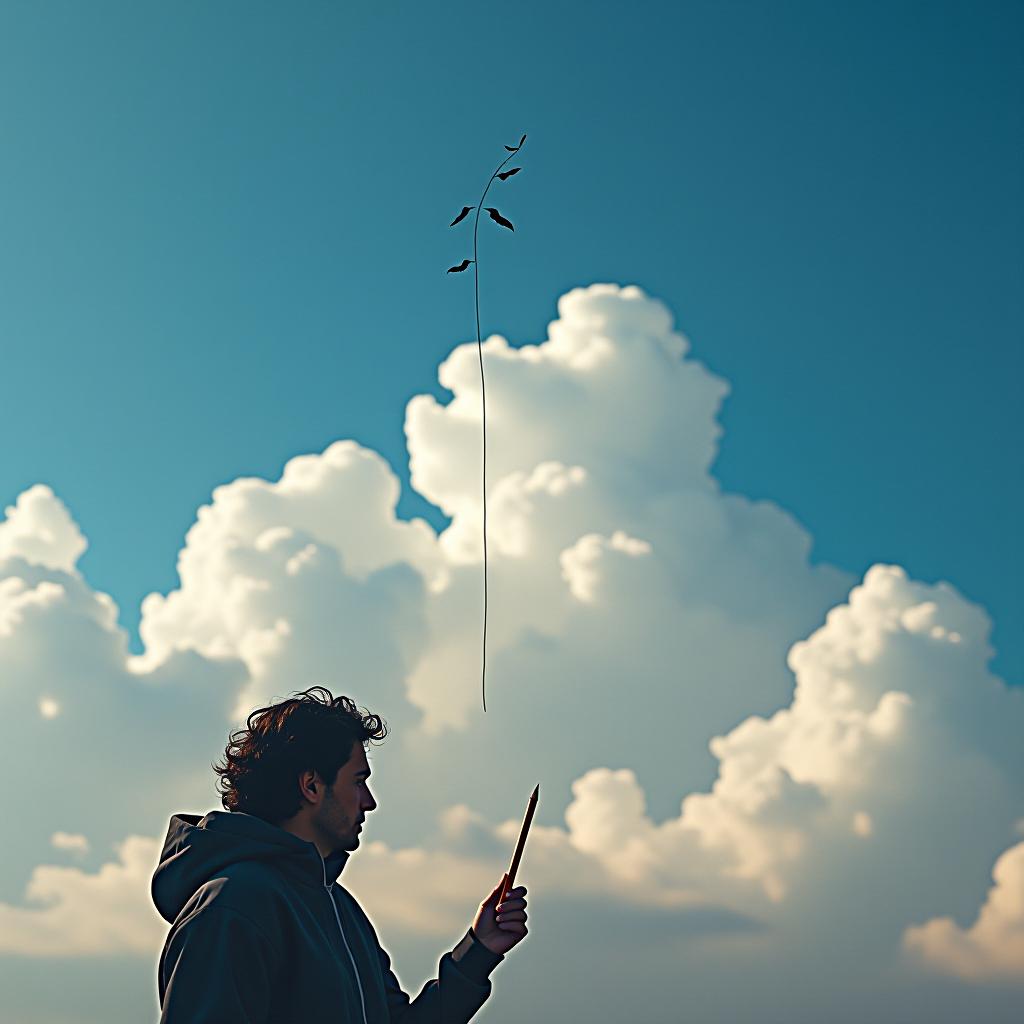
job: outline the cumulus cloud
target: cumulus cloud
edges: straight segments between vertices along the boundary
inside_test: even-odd
[[[973,982],[1007,981],[1024,986],[1024,843],[1019,843],[1002,854],[996,862],[992,874],[994,883],[974,923],[968,928],[962,928],[950,917],[935,918],[922,925],[908,928],[904,936],[904,947],[925,965],[937,971],[949,973]]]
[[[214,489],[212,504],[201,507],[177,563],[181,587],[166,596],[153,593],[143,601],[140,633],[147,649],[134,663],[139,669],[157,665],[173,650],[194,650],[211,657],[238,657],[245,663],[253,683],[236,705],[235,716],[243,719],[247,707],[291,689],[294,679],[321,679],[336,686],[339,665],[344,665],[346,686],[373,691],[393,704],[402,700],[401,680],[422,646],[423,606],[427,589],[443,585],[447,573],[436,551],[433,530],[420,518],[406,523],[394,517],[400,484],[381,457],[348,440],[330,445],[320,456],[301,455],[289,461],[277,483],[247,477]]]
[[[480,715],[481,598],[480,394],[476,344],[456,346],[438,373],[452,400],[414,397],[405,416],[413,486],[453,518],[439,537],[424,521],[397,519],[398,479],[382,457],[348,440],[288,461],[278,481],[242,478],[212,491],[178,556],[179,587],[142,602],[142,655],[130,657],[112,599],[89,588],[74,566],[86,544],[66,509],[47,487],[25,492],[0,524],[0,692],[7,718],[24,724],[2,755],[8,780],[40,749],[57,750],[65,771],[30,794],[14,789],[8,803],[22,822],[47,811],[16,840],[1,911],[12,952],[159,949],[142,911],[129,901],[112,915],[115,925],[89,948],[74,920],[115,896],[102,880],[114,876],[136,887],[172,812],[213,807],[211,761],[251,708],[318,682],[352,696],[393,725],[391,745],[375,757],[375,792],[382,810],[344,876],[383,931],[432,941],[459,933],[508,860],[529,790],[544,781],[524,868],[533,899],[561,947],[601,959],[606,937],[627,929],[651,961],[680,935],[706,944],[703,965],[752,970],[785,953],[774,969],[798,980],[811,952],[867,991],[916,921],[938,950],[935,922],[973,914],[1021,804],[1021,699],[989,673],[989,618],[948,583],[920,584],[897,565],[874,565],[861,578],[812,560],[808,531],[775,503],[724,493],[711,471],[721,430],[716,417],[729,386],[695,360],[666,307],[637,288],[600,284],[563,294],[545,342],[515,347],[496,334],[487,340],[489,534],[488,715]],[[95,875],[37,864],[57,825],[105,850],[128,834],[118,857]],[[1014,862],[990,896],[1006,919]],[[988,942],[985,912],[959,944]],[[27,878],[29,895],[50,907],[15,906]]]
[[[688,887],[749,908],[757,903],[751,885],[769,902],[760,909],[769,916],[795,884],[822,886],[815,899],[842,903],[849,893],[835,889],[856,873],[889,871],[908,880],[885,903],[905,915],[956,890],[967,856],[978,862],[1005,834],[1020,799],[1019,756],[1011,738],[1024,724],[1021,696],[987,673],[989,621],[947,583],[928,585],[912,581],[899,566],[872,566],[845,604],[828,611],[825,625],[792,647],[789,658],[796,680],[793,701],[769,718],[751,717],[709,743],[720,767],[710,792],[685,795],[679,816],[657,826],[643,813],[645,798],[632,770],[594,769],[573,784],[575,799],[566,812],[573,845],[599,860],[622,881],[632,878],[668,894],[668,886]],[[1003,739],[999,750],[992,750],[992,738]]]
[[[211,787],[203,769],[223,746],[224,723],[245,680],[245,667],[236,659],[210,659],[192,651],[176,652],[150,671],[131,672],[126,633],[117,625],[117,607],[108,595],[93,590],[77,572],[72,555],[85,547],[70,541],[80,533],[58,498],[37,490],[31,503],[19,501],[9,514],[18,519],[23,509],[35,509],[34,517],[19,519],[17,551],[0,559],[0,708],[9,727],[0,748],[0,772],[5,780],[4,814],[19,825],[5,838],[3,896],[12,899],[24,885],[59,823],[67,835],[90,835],[102,848],[122,839],[129,828],[157,835],[166,803],[192,793],[191,799],[208,800]],[[38,539],[24,533],[30,522],[42,533]]]
[[[710,745],[721,766],[711,793],[691,793],[683,802],[679,828],[696,832],[701,848],[715,851],[721,870],[738,879],[756,881],[771,900],[778,901],[797,883],[806,888],[819,873],[827,889],[867,870],[886,870],[906,880],[886,901],[886,912],[910,913],[957,889],[966,857],[977,861],[1002,842],[1020,800],[1019,754],[1009,738],[1024,725],[1021,696],[987,673],[989,620],[945,582],[929,585],[910,580],[899,566],[875,565],[845,603],[828,612],[825,625],[792,647],[788,660],[797,680],[792,703],[769,718],[751,717]]]
[[[703,782],[710,767],[705,748],[708,731],[729,728],[749,712],[774,709],[787,699],[791,685],[784,661],[789,642],[816,624],[825,609],[846,593],[854,578],[829,566],[809,565],[810,538],[793,518],[772,504],[723,494],[709,471],[721,431],[715,416],[729,386],[687,355],[691,346],[664,306],[634,286],[595,285],[562,295],[545,343],[513,348],[497,334],[487,340],[490,613],[488,624],[488,654],[493,690],[510,692],[517,707],[547,706],[553,724],[577,712],[577,700],[610,701],[623,682],[654,701],[690,699],[700,703],[700,715],[658,719],[647,749],[683,749],[685,781]],[[476,345],[460,345],[441,366],[439,379],[454,395],[444,406],[428,395],[415,396],[407,406],[406,429],[413,486],[453,518],[438,544],[450,567],[449,583],[428,603],[431,641],[412,672],[409,695],[424,712],[427,733],[464,729],[480,696],[463,682],[479,674],[482,536],[480,384]],[[582,740],[591,763],[603,761],[610,740],[600,730]],[[536,738],[546,750],[557,750],[558,735],[552,730]],[[514,717],[514,729],[533,729],[536,725]]]
[[[621,589],[616,584],[614,569],[610,569],[609,561],[620,556],[619,567],[629,566],[628,559],[651,554],[652,546],[643,540],[629,537],[624,531],[616,530],[609,539],[597,534],[588,534],[561,553],[562,575],[573,597],[584,603],[593,603],[597,600],[599,589],[602,585],[615,591]]]
[[[597,285],[572,290],[558,300],[558,319],[549,325],[547,342],[512,349],[503,337],[493,334],[483,345],[487,369],[489,468],[496,483],[517,470],[530,470],[551,459],[587,469],[623,494],[648,497],[705,482],[721,430],[714,416],[729,386],[695,361],[684,359],[690,342],[673,328],[670,311],[634,286]],[[430,395],[415,396],[408,405],[406,423],[413,486],[457,520],[441,540],[451,557],[479,559],[483,553],[477,525],[481,509],[477,470],[480,464],[480,381],[475,344],[458,346],[440,368],[439,380],[455,397],[443,407]]]
[[[25,894],[30,906],[21,908],[0,903],[0,953],[34,957],[80,957],[121,953],[151,955],[154,948],[158,948],[165,928],[148,897],[149,882],[158,850],[155,840],[146,837],[131,836],[117,845],[118,862],[105,864],[99,872],[90,874],[76,868],[45,865],[35,868]]]
[[[5,508],[5,518],[0,524],[0,560],[18,556],[38,565],[74,573],[77,561],[87,548],[87,542],[65,507],[48,486],[38,483],[20,494],[14,506]]]
[[[67,850],[82,854],[89,852],[89,846],[88,839],[83,835],[73,834],[57,831],[51,838],[51,844],[57,849]]]

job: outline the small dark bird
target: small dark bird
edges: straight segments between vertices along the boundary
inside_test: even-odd
[[[497,209],[493,208],[485,208],[493,220],[500,225],[508,228],[514,232],[514,226],[507,220],[501,216]]]
[[[461,272],[467,269],[467,268],[473,261],[468,259],[464,259],[462,263],[458,266],[454,266],[448,269],[447,273],[457,272]]]
[[[453,226],[461,221],[471,210],[476,208],[472,206],[468,206],[463,208],[462,212],[451,222],[450,226]]]

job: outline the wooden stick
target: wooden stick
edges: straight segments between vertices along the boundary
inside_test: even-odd
[[[539,795],[539,783],[535,788],[529,799],[527,808],[517,844],[505,884],[498,902],[502,903],[505,899],[509,890],[514,887],[515,876],[522,856]]]

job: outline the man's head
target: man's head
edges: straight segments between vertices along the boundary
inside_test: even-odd
[[[343,696],[335,698],[324,687],[314,687],[282,702],[253,712],[247,719],[247,729],[233,734],[225,753],[225,763],[212,766],[218,775],[222,803],[226,810],[250,813],[314,843],[324,857],[339,850],[358,848],[360,826],[366,814],[377,806],[368,785],[370,768],[363,745],[372,739],[382,740],[388,731],[379,716],[359,713],[352,701]]]
[[[280,823],[280,827],[314,844],[324,858],[340,850],[353,850],[359,846],[359,833],[366,814],[377,806],[369,788],[368,778],[370,770],[362,744],[357,741],[353,745],[351,757],[337,772],[333,784],[327,784],[315,769],[303,771],[298,778],[298,785],[303,801],[302,806],[291,819]]]

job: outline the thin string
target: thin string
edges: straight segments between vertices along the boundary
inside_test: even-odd
[[[486,658],[488,611],[488,558],[487,535],[487,433],[485,380],[480,323],[479,296],[479,274],[477,234],[480,212],[491,184],[504,166],[520,149],[526,138],[525,133],[517,147],[505,147],[510,153],[492,174],[478,204],[474,225],[474,257],[472,261],[464,260],[460,266],[449,268],[448,273],[464,271],[470,262],[474,264],[476,324],[481,386],[483,438],[482,467],[483,536],[484,567],[484,602],[482,656],[482,683],[483,709],[486,714]],[[497,223],[514,231],[514,227],[495,209],[487,208],[491,218]],[[465,206],[450,226],[454,226],[473,208]],[[502,175],[502,181],[517,172],[520,168],[515,168]]]

